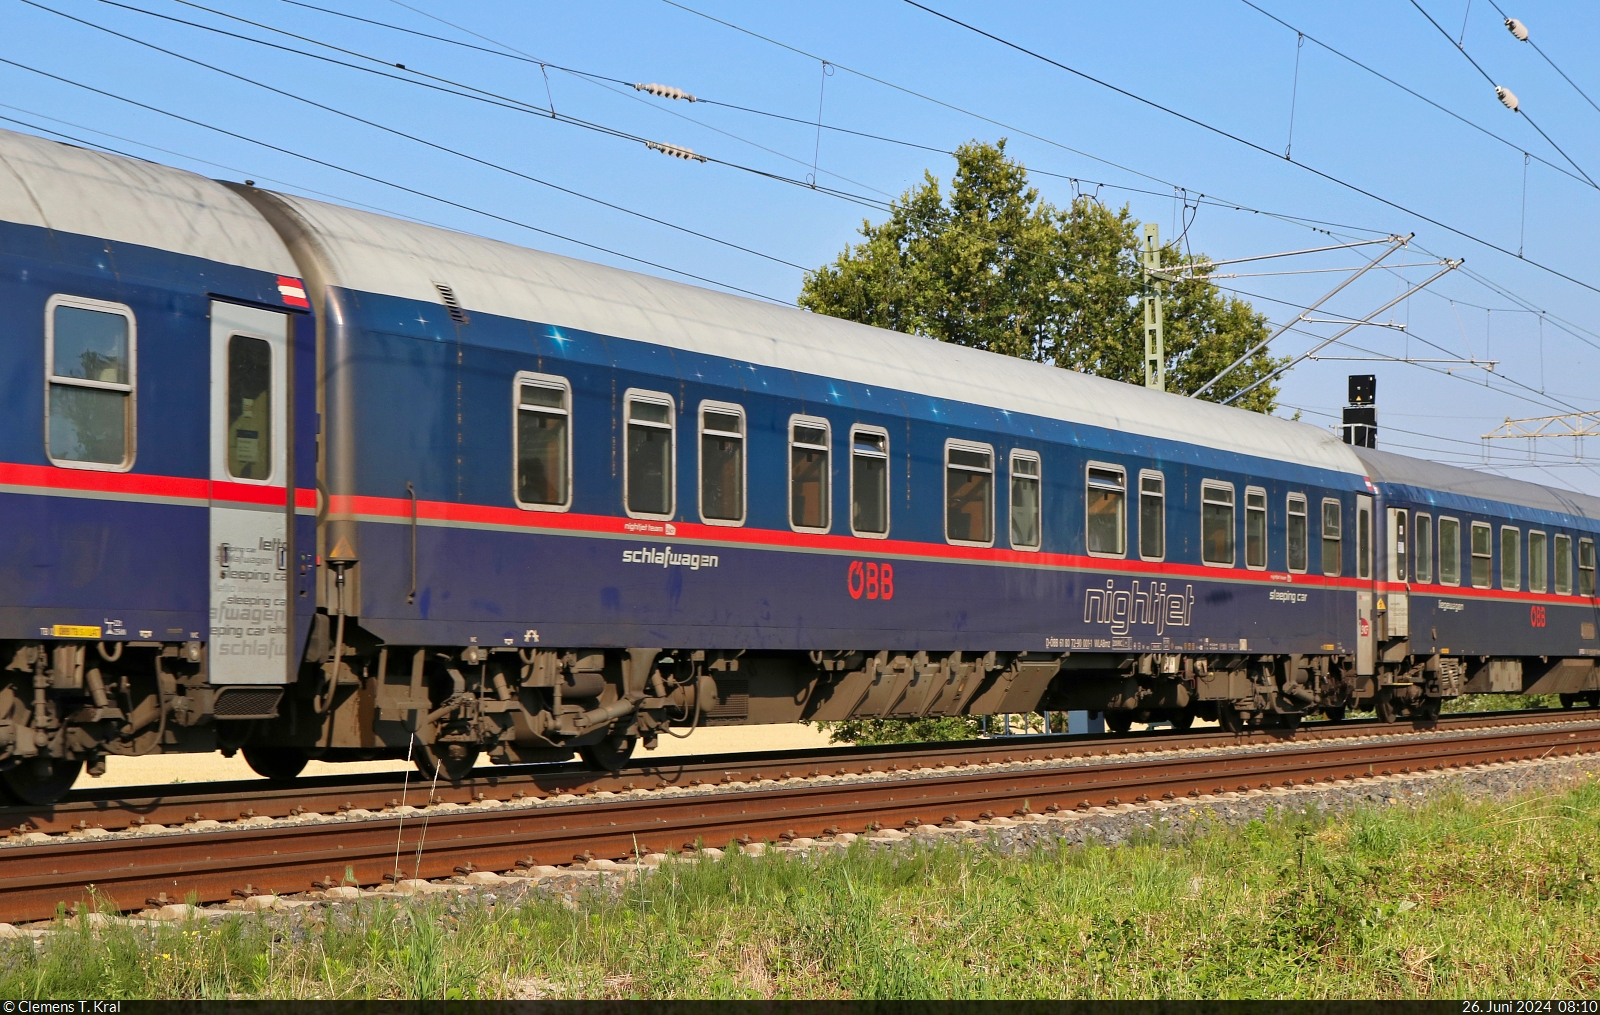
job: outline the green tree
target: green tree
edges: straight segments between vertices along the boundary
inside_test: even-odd
[[[807,274],[798,303],[812,311],[1142,385],[1143,381],[1143,276],[1140,225],[1125,208],[1114,212],[1090,197],[1078,196],[1064,210],[1040,199],[1021,164],[1006,156],[1003,138],[997,145],[973,141],[957,150],[957,169],[947,201],[932,173],[892,204],[887,222],[861,225],[862,243],[847,246],[835,261]],[[1181,281],[1156,281],[1163,294],[1167,390],[1187,395],[1267,336],[1265,319],[1247,302],[1225,295],[1199,271]],[[1286,362],[1258,352],[1203,397],[1220,402]],[[1279,388],[1265,382],[1234,404],[1271,413]],[[1163,252],[1163,266],[1204,262],[1205,257],[1181,255],[1171,244]]]

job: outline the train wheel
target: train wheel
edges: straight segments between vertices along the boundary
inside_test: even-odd
[[[466,749],[456,756],[448,747],[461,745],[448,745],[442,754],[434,752],[435,745],[418,743],[413,754],[414,765],[429,781],[440,777],[452,783],[458,783],[470,777],[480,752],[477,748]]]
[[[1241,733],[1244,728],[1244,720],[1238,710],[1229,702],[1220,702],[1217,707],[1217,714],[1219,725],[1224,731],[1236,734]]]
[[[579,747],[579,755],[592,770],[614,772],[620,771],[631,757],[636,745],[638,738],[632,735],[621,736],[609,735],[598,743]]]
[[[37,758],[22,763],[0,774],[0,780],[11,795],[24,804],[45,805],[56,803],[72,787],[83,767],[83,761],[47,758]]]
[[[1329,722],[1334,723],[1342,722],[1345,718],[1347,710],[1343,707],[1331,707],[1323,710],[1325,716]]]
[[[1427,697],[1419,704],[1413,708],[1412,714],[1414,719],[1424,722],[1433,722],[1437,720],[1442,710],[1442,699],[1435,697]]]
[[[1130,731],[1133,720],[1132,712],[1124,711],[1109,711],[1104,713],[1104,719],[1107,728],[1115,733],[1122,734]]]
[[[1393,723],[1397,721],[1398,713],[1390,692],[1386,688],[1380,690],[1375,699],[1374,705],[1376,716],[1380,722]]]
[[[308,761],[306,753],[298,748],[254,746],[242,748],[241,752],[246,762],[253,771],[269,780],[280,781],[292,780],[301,773]]]
[[[1563,709],[1572,709],[1580,703],[1581,696],[1576,694],[1571,694],[1563,693],[1559,695],[1560,704]]]
[[[1185,710],[1174,712],[1169,714],[1172,729],[1178,731],[1185,731],[1191,729],[1195,719],[1195,715],[1189,711]]]

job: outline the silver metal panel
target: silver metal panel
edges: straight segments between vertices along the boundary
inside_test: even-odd
[[[0,129],[0,220],[152,247],[297,277],[299,273],[282,240],[245,200],[214,181],[193,173]]]
[[[661,345],[771,367],[836,377],[872,388],[880,385],[927,395],[1358,475],[1362,466],[1345,444],[1320,428],[994,354],[902,334],[433,227],[290,196],[272,194],[299,219],[322,264],[304,271],[329,285],[439,303],[438,282],[451,286],[463,309]]]
[[[1600,498],[1495,475],[1376,450],[1357,448],[1353,451],[1365,468],[1365,474],[1374,481],[1412,486],[1555,512],[1577,514],[1591,518],[1600,518]]]

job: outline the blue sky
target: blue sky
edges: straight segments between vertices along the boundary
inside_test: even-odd
[[[1478,438],[1503,420],[1594,408],[1600,346],[1600,285],[1594,229],[1600,202],[1600,113],[1531,47],[1508,33],[1495,6],[1528,24],[1534,43],[1588,95],[1600,101],[1600,74],[1586,55],[1600,36],[1600,6],[1525,0],[1432,0],[1305,4],[1268,0],[1189,3],[1001,5],[939,0],[927,6],[1240,139],[1183,120],[898,0],[753,5],[707,0],[523,4],[426,0],[312,0],[375,25],[281,0],[35,0],[4,0],[7,31],[0,45],[3,126],[76,139],[216,176],[368,207],[592,260],[793,300],[805,269],[833,259],[859,226],[928,171],[948,183],[956,144],[1006,137],[1046,198],[1059,204],[1088,191],[1217,260],[1416,232],[1412,243],[1274,344],[1281,353],[1301,353],[1338,328],[1324,320],[1363,316],[1456,257],[1464,266],[1377,319],[1401,327],[1361,327],[1325,354],[1389,359],[1304,361],[1283,380],[1282,411],[1325,426],[1339,413],[1349,372],[1377,373],[1383,448],[1600,494],[1600,441],[1484,444]],[[1228,280],[1276,325],[1292,319],[1378,246],[1238,265]],[[652,97],[629,86],[654,81],[724,105]],[[1340,58],[1325,43],[1457,114],[1459,120]],[[1517,95],[1526,116],[1507,110],[1472,62]],[[685,161],[648,149],[640,138],[691,149],[715,161]],[[386,77],[250,42],[258,39],[376,69]],[[344,54],[212,12],[218,11],[349,50]],[[1391,358],[1498,362],[1492,373],[1466,362],[1400,363]],[[473,44],[477,50],[404,33],[388,25]],[[99,25],[171,51],[162,53],[94,27]],[[110,97],[120,96],[209,126],[187,122]],[[179,22],[206,24],[248,37],[235,39]],[[488,102],[445,93],[467,87]]]

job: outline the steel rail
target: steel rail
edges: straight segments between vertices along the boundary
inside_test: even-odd
[[[985,771],[922,771],[882,780],[802,783],[728,793],[680,794],[539,807],[451,811],[431,815],[428,822],[392,816],[294,826],[66,842],[8,848],[0,875],[0,919],[12,922],[50,918],[62,906],[82,902],[103,909],[136,910],[159,893],[174,901],[216,902],[228,899],[248,884],[252,893],[306,892],[316,880],[378,886],[387,878],[441,878],[463,869],[507,870],[518,864],[559,864],[592,857],[615,858],[695,846],[988,818],[998,814],[1052,811],[1450,768],[1504,761],[1569,755],[1600,750],[1600,718],[1545,728],[1466,731],[1428,738],[1358,740],[1324,745],[1055,767],[996,765]]]
[[[425,805],[431,802],[469,803],[484,798],[536,797],[784,777],[788,774],[858,774],[918,766],[974,764],[990,759],[1047,760],[1093,757],[1109,752],[1139,753],[1308,741],[1369,735],[1393,735],[1410,730],[1451,730],[1574,720],[1582,712],[1524,710],[1446,715],[1432,722],[1386,724],[1375,720],[1302,725],[1296,730],[1255,730],[1237,735],[1218,730],[1180,731],[1132,737],[1126,735],[1028,736],[934,743],[833,747],[800,751],[689,756],[653,762],[645,756],[617,773],[594,772],[578,764],[479,768],[471,779],[435,787],[407,772],[311,777],[284,784],[259,780],[122,787],[76,791],[54,805],[0,807],[0,829],[61,833],[77,828],[121,829],[140,824],[180,825],[202,820],[230,821],[259,815],[277,818],[305,812],[328,813],[356,808],[379,810],[400,804]]]

